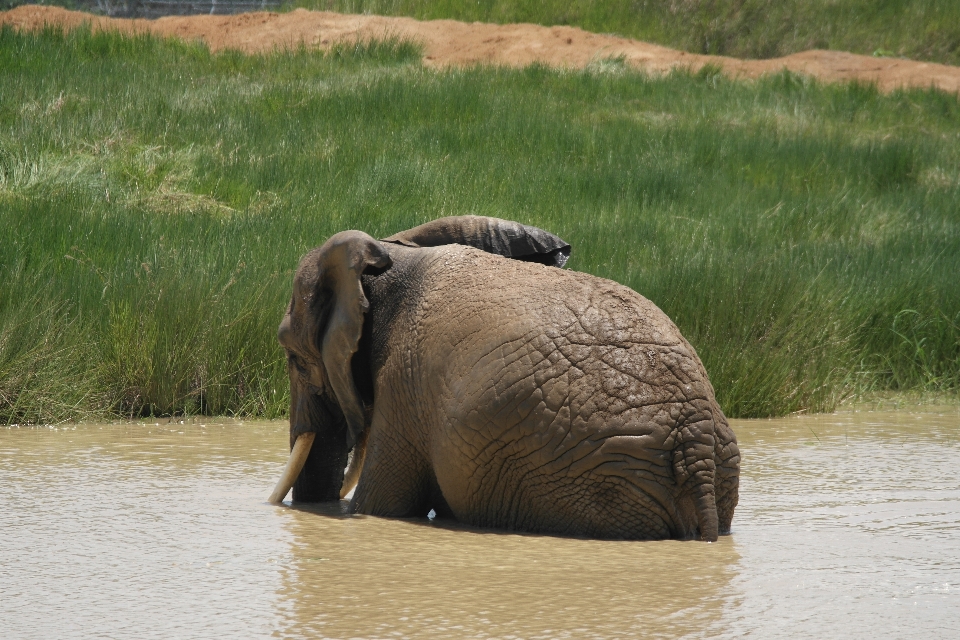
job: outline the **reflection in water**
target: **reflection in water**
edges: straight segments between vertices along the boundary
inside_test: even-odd
[[[297,614],[285,631],[299,637],[385,637],[395,632],[402,636],[557,638],[609,638],[620,634],[670,637],[710,629],[717,630],[737,559],[734,541],[728,537],[712,545],[670,541],[649,543],[599,541],[505,534],[375,518],[342,518],[288,509],[285,524],[296,543],[296,561],[285,576],[283,596],[290,599]]]
[[[283,423],[84,425],[61,428],[0,428],[0,628],[5,638],[168,637],[427,637],[483,638],[740,637],[950,637],[960,632],[960,411],[955,407],[937,413],[850,413],[779,420],[734,422],[744,455],[741,494],[732,534],[716,543],[595,541],[477,531],[443,523],[342,516],[338,504],[310,510],[269,506],[264,502],[286,458],[286,428]]]

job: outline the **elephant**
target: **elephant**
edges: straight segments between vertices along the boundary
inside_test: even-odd
[[[605,539],[715,539],[729,533],[738,495],[740,454],[735,436],[719,406],[701,360],[673,322],[658,307],[626,285],[564,268],[571,246],[542,229],[496,218],[460,216],[440,219],[379,241],[361,231],[341,231],[302,257],[294,276],[292,297],[277,334],[287,357],[290,382],[290,458],[270,500],[279,503],[292,487],[294,503],[337,501],[356,483],[349,512],[388,517],[422,517],[430,512],[481,528]]]

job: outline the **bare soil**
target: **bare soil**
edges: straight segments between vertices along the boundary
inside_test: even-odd
[[[95,30],[142,31],[189,40],[200,39],[212,50],[237,49],[251,54],[302,44],[324,48],[338,41],[353,41],[394,35],[423,43],[425,64],[435,66],[484,64],[522,66],[537,62],[557,67],[580,68],[605,58],[623,56],[630,66],[660,74],[676,67],[687,67],[695,71],[708,64],[717,65],[731,76],[752,78],[786,68],[827,82],[856,80],[876,83],[882,91],[890,91],[899,87],[935,87],[953,93],[960,92],[960,67],[892,58],[878,58],[836,51],[812,50],[780,58],[761,60],[742,60],[728,57],[699,55],[616,36],[596,34],[567,26],[546,27],[530,24],[502,25],[445,20],[421,21],[409,18],[315,12],[300,9],[289,13],[262,12],[225,16],[210,15],[165,17],[155,20],[106,18],[54,7],[28,5],[0,13],[0,24],[9,24],[19,29],[30,30],[56,24],[69,29],[88,22]]]

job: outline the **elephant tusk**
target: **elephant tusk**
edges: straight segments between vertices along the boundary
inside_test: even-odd
[[[280,504],[297,479],[307,459],[316,435],[313,431],[300,434],[297,439],[291,451],[289,458],[281,476],[268,500],[271,503]]]
[[[363,461],[363,451],[355,451],[354,456],[346,471],[342,486],[339,494],[340,499],[344,499],[357,485],[362,467]]]
[[[359,472],[355,466],[351,465],[347,470],[339,495],[340,499],[345,499],[350,492],[356,487],[359,477]]]
[[[360,438],[355,446],[350,464],[346,470],[345,475],[340,492],[340,499],[344,499],[357,485],[364,462],[368,431],[368,429],[362,433]]]

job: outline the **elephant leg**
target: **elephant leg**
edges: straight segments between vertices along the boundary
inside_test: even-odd
[[[431,510],[436,484],[432,470],[425,457],[412,446],[410,442],[398,434],[397,429],[374,424],[370,429],[364,464],[350,508],[352,512],[385,517],[423,517]]]
[[[456,516],[448,504],[437,482],[435,476],[431,475],[432,487],[430,497],[430,507],[435,513],[437,518],[456,520]]]

